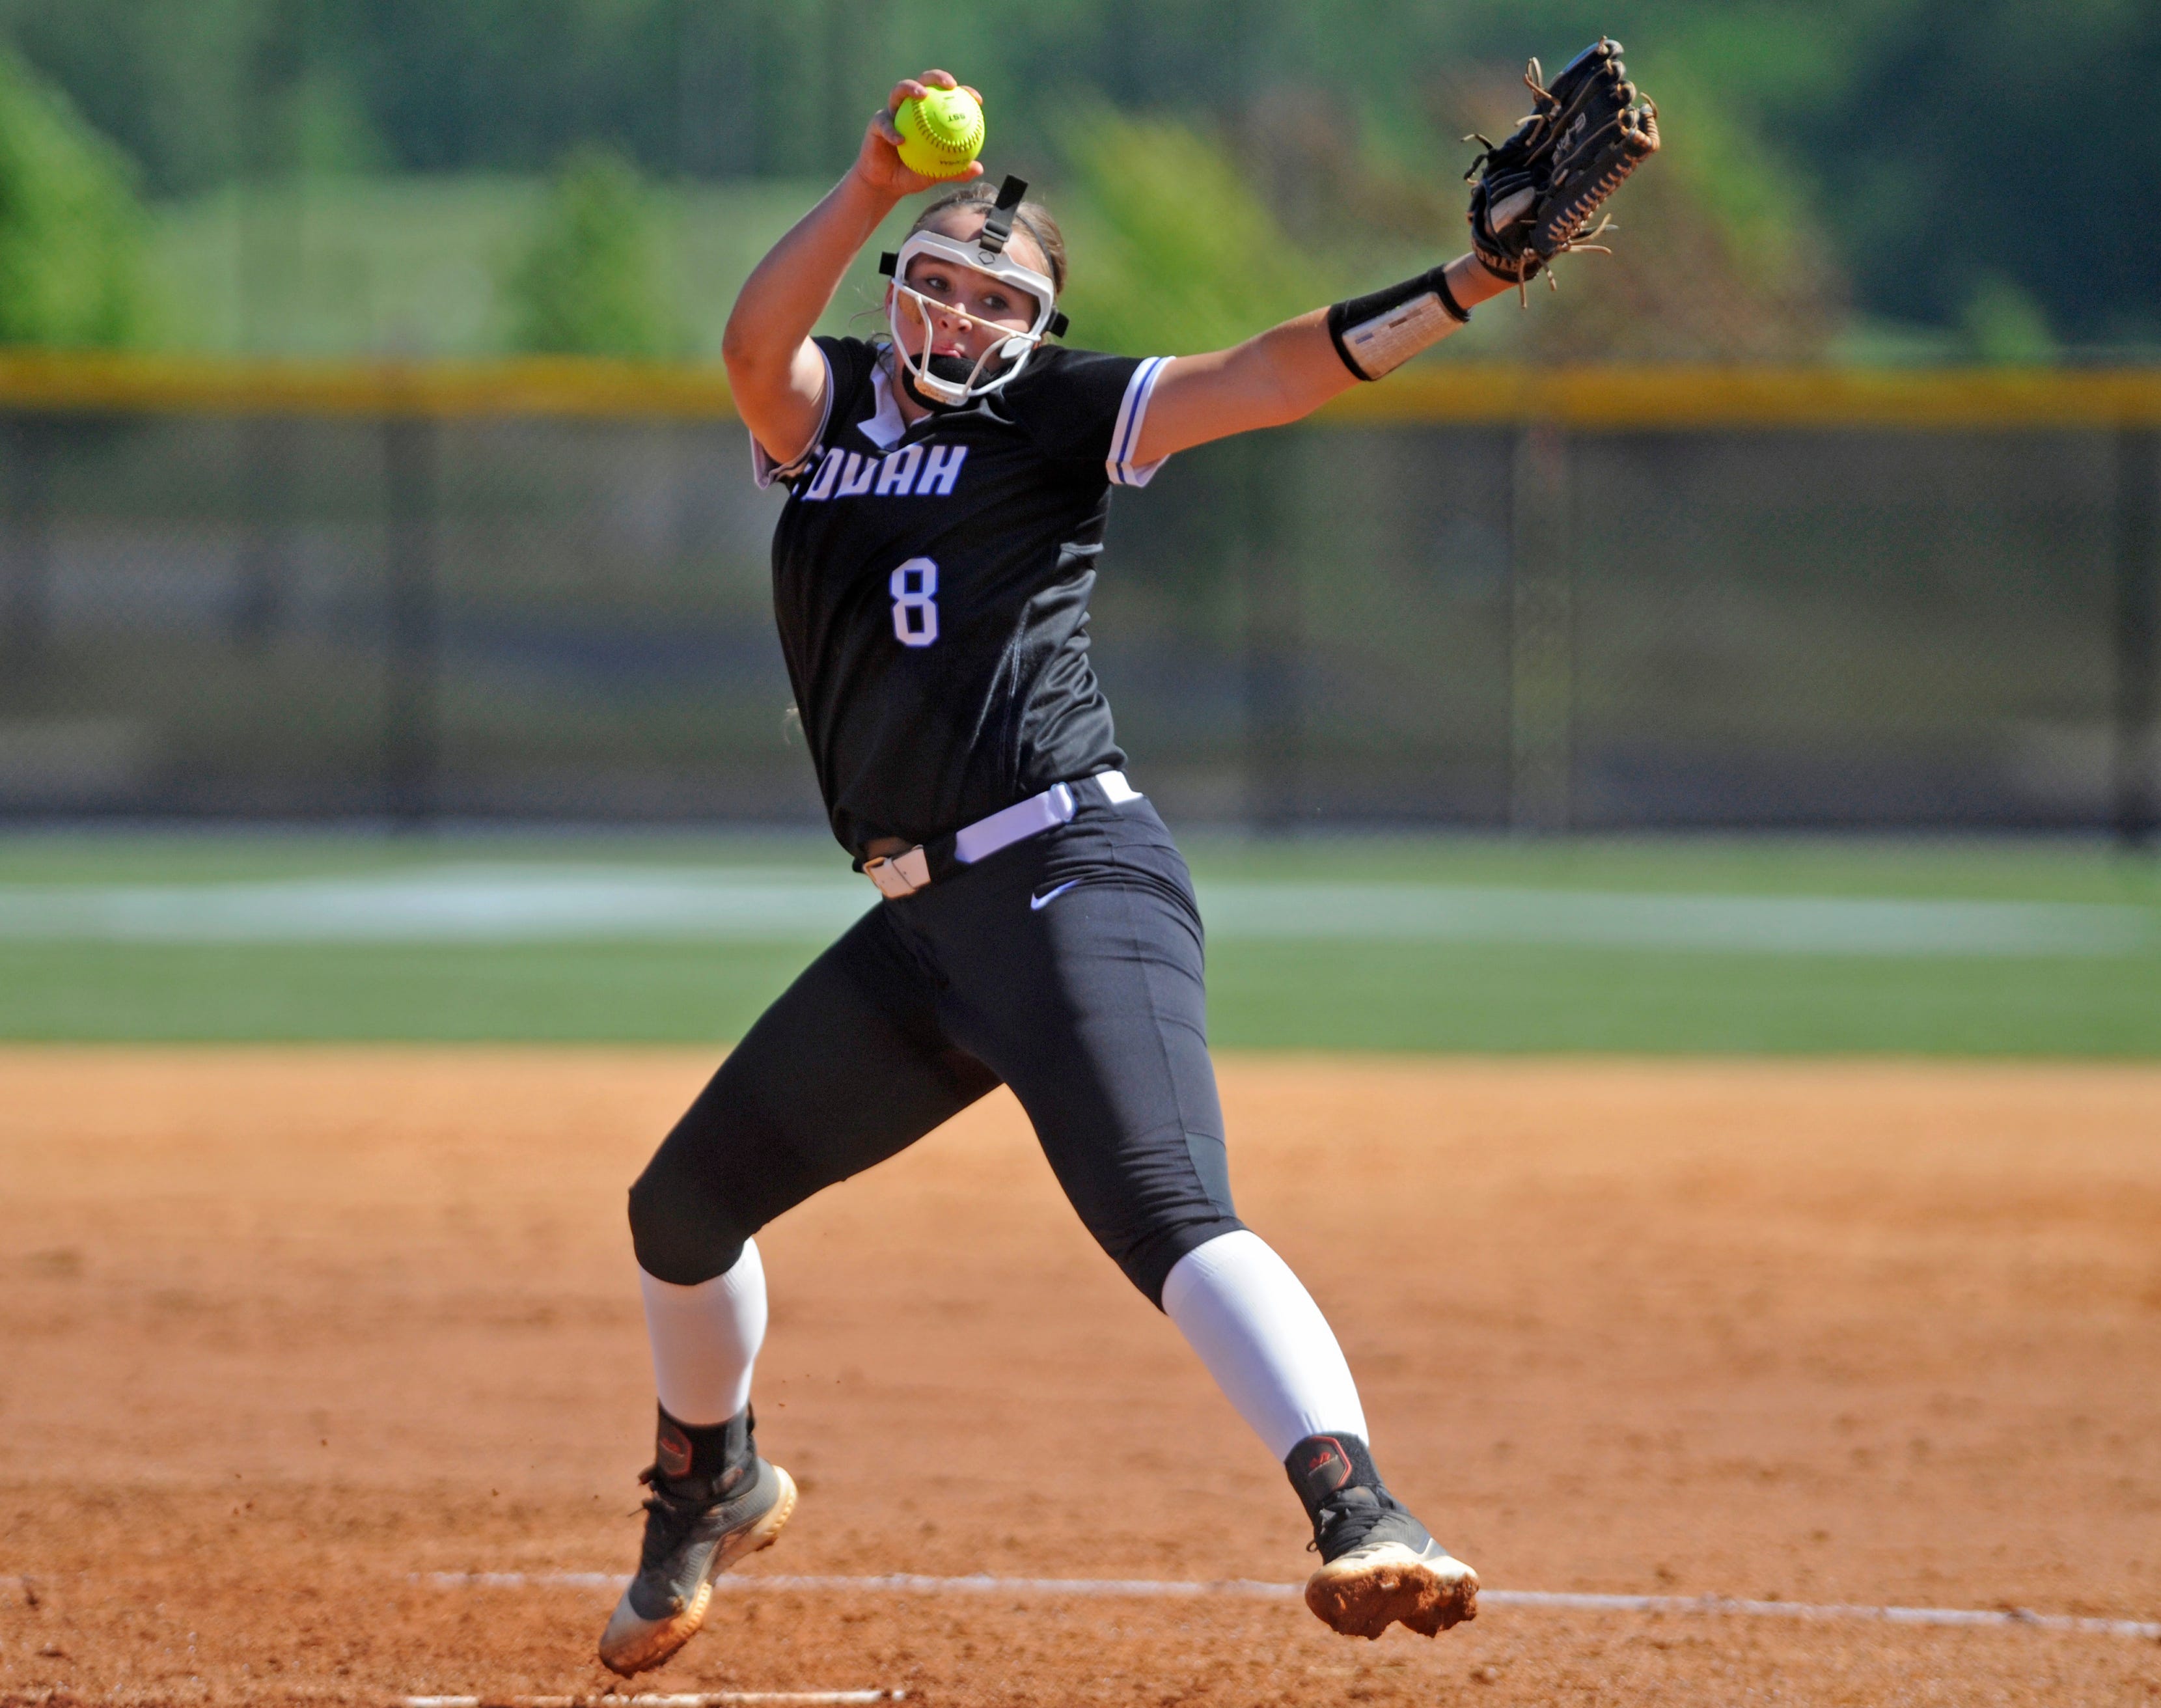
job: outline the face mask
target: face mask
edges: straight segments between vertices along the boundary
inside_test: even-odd
[[[930,379],[944,383],[944,387],[965,395],[976,367],[961,357],[933,354],[927,363]],[[915,383],[913,367],[902,363],[901,383],[909,396],[919,405],[936,411],[957,407],[956,404],[924,393]],[[1008,372],[1000,378],[999,384],[1012,376]]]
[[[888,305],[888,321],[901,378],[910,396],[926,407],[953,407],[994,393],[1018,376],[1043,337],[1062,335],[1067,322],[1055,307],[1055,286],[1050,279],[1013,260],[1006,253],[1014,211],[1025,194],[1026,184],[1008,177],[980,234],[965,242],[929,230],[910,235],[898,253],[882,257],[881,270],[893,281]],[[1030,299],[1038,305],[1030,326],[994,342],[972,364],[962,357],[930,354],[935,315],[952,311],[906,284],[909,265],[917,256],[929,256],[947,264],[987,274]],[[914,348],[901,315],[903,299],[913,299],[917,323]]]

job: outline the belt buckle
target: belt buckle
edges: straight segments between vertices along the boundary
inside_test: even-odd
[[[931,882],[926,851],[919,844],[894,857],[876,857],[865,862],[862,870],[887,899],[902,899],[929,886]]]

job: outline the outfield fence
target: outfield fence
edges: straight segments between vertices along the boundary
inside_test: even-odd
[[[2161,482],[2161,373],[1488,370],[1443,366],[1355,392],[1306,425],[1186,453],[1145,491],[1119,493],[1096,607],[1096,654],[1137,778],[1175,819],[1259,825],[1436,823],[1547,832],[1676,827],[2061,828],[2147,838],[2156,818],[2157,483]],[[752,487],[746,440],[718,375],[553,361],[409,370],[14,356],[0,365],[0,815],[16,820],[90,817],[815,822],[818,805],[771,628],[766,549],[778,496]]]

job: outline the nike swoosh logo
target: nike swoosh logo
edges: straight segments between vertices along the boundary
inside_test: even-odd
[[[1059,896],[1076,886],[1082,880],[1075,879],[1067,882],[1039,896],[1032,895],[1029,903],[1031,911],[1039,911]]]

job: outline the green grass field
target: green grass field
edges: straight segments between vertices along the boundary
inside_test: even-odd
[[[1460,838],[1244,842],[1201,837],[1189,843],[1211,934],[1211,1032],[1220,1047],[1487,1052],[1830,1053],[2138,1058],[2161,1055],[2161,871],[2096,846],[1972,842],[1605,841],[1523,845]],[[239,835],[21,836],[0,841],[0,1037],[19,1041],[377,1040],[720,1043],[733,1038],[870,895],[829,845],[812,837]]]

